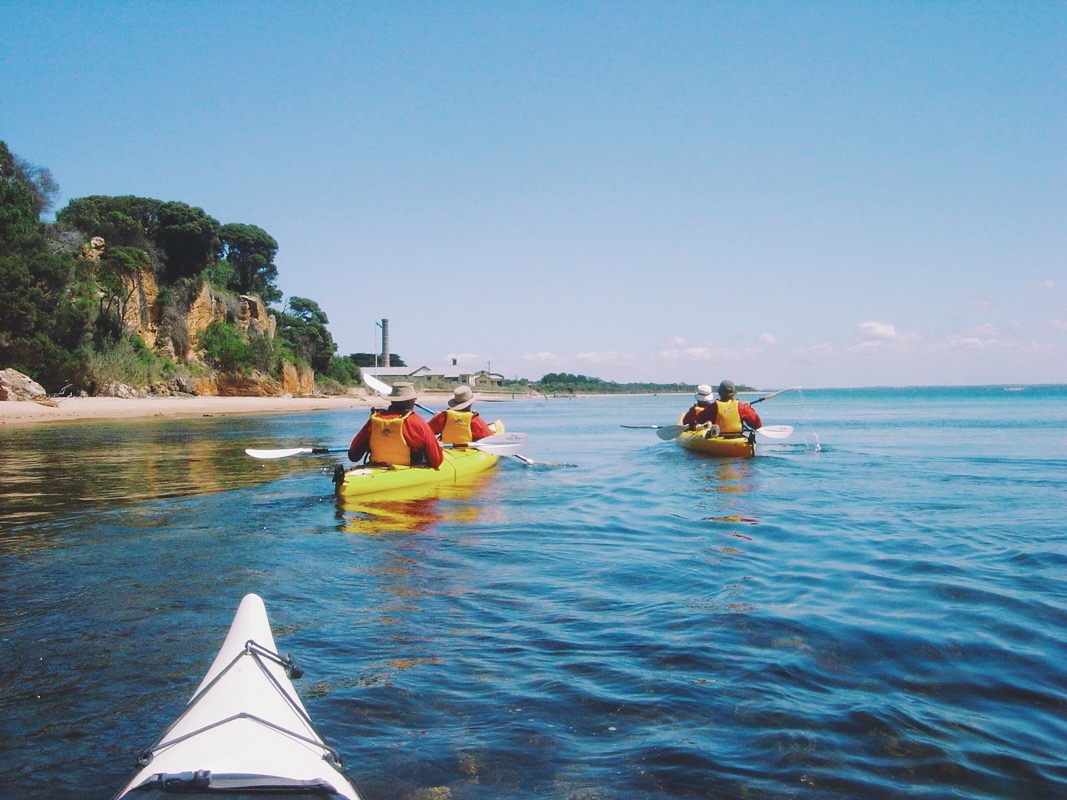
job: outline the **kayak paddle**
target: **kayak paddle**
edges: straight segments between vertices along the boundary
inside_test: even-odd
[[[756,433],[770,438],[779,439],[786,438],[793,433],[793,427],[788,425],[768,425],[756,429]]]
[[[749,405],[753,405],[774,397],[788,391],[801,389],[803,387],[797,386],[799,387],[792,387],[774,392],[763,397],[757,399],[750,402]]]
[[[348,447],[295,447],[297,448],[279,449],[245,449],[246,454],[254,458],[261,459],[275,459],[288,457],[301,454],[320,454],[344,452],[348,451]]]
[[[481,450],[494,455],[518,455],[526,446],[528,442],[528,434],[516,432],[506,432],[489,436],[479,440],[459,445],[442,445],[447,448],[465,448]]]
[[[686,430],[686,426],[681,425],[651,426],[639,426],[623,425],[620,427],[631,428],[655,429],[658,437],[663,440],[669,440],[676,439],[682,432]],[[786,425],[765,425],[756,430],[756,434],[761,434],[769,438],[786,438],[793,433],[793,427]]]
[[[528,439],[527,433],[506,432],[501,434],[496,434],[475,442],[460,446],[484,451],[496,455],[515,455],[525,449]],[[245,449],[246,454],[256,459],[278,459],[303,454],[322,454],[347,452],[349,447],[296,447],[281,449]]]

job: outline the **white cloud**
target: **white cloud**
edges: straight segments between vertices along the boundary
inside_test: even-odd
[[[520,357],[522,361],[538,363],[544,363],[554,361],[558,359],[556,355],[550,352],[543,351],[537,353],[525,354]]]
[[[873,340],[876,342],[891,341],[896,342],[913,340],[919,338],[914,334],[907,334],[898,332],[894,324],[871,320],[873,321],[861,322],[858,326],[861,337],[866,340]]]
[[[475,353],[448,353],[445,358],[450,362],[454,358],[460,365],[483,360],[482,357]]]
[[[684,346],[687,342],[687,338],[680,336],[670,338],[668,341],[668,344],[674,347],[679,347]]]
[[[634,361],[634,356],[630,354],[609,351],[605,352],[590,352],[580,353],[575,357],[580,361],[596,364],[622,364]]]
[[[716,357],[720,355],[720,351],[715,348],[709,346],[699,347],[679,348],[660,351],[659,356],[664,359],[684,361],[695,361],[708,360]]]
[[[1052,327],[1057,330],[1063,331],[1067,331],[1067,320],[1056,318],[1052,320]]]
[[[774,335],[770,333],[762,333],[758,339],[761,344],[770,345],[776,345],[778,342],[778,338]]]
[[[1034,285],[1033,288],[1050,291],[1055,290],[1055,282],[1050,278],[1045,279],[1045,280]]]
[[[980,325],[969,328],[964,332],[975,337],[995,337],[999,336],[999,332],[995,326],[989,323],[985,323]]]

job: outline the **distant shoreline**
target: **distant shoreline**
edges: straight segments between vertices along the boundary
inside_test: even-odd
[[[95,397],[52,398],[42,401],[0,401],[0,429],[27,426],[99,421],[108,422],[131,420],[172,419],[250,414],[267,414],[300,413],[345,409],[367,409],[384,404],[380,397],[357,394],[335,396],[305,397],[219,397],[209,396],[133,398]],[[687,396],[689,393],[627,393],[547,395],[502,391],[478,392],[479,403],[491,403],[517,400],[548,400],[646,395],[651,396]],[[452,393],[439,391],[428,391],[419,394],[419,403],[443,410]]]
[[[0,428],[78,422],[172,419],[250,414],[302,413],[346,409],[369,409],[383,404],[380,398],[355,394],[335,396],[309,397],[215,397],[211,396],[134,398],[94,397],[55,398],[44,401],[0,401]],[[444,407],[451,394],[425,393],[419,399]]]

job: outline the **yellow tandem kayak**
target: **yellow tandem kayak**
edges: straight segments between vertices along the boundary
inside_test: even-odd
[[[718,457],[730,457],[749,458],[755,456],[755,435],[728,436],[714,435],[708,436],[712,431],[708,429],[698,429],[693,431],[684,431],[678,435],[677,440],[678,444],[685,449],[704,455]]]
[[[333,476],[338,496],[346,498],[397,492],[424,487],[457,485],[494,467],[500,458],[499,454],[470,447],[460,447],[445,448],[443,464],[436,470],[428,466],[361,466],[344,471],[340,466]],[[503,423],[497,420],[492,427],[497,434],[505,433]]]

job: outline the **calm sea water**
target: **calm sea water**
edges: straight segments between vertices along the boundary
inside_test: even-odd
[[[437,797],[466,798],[1063,798],[1067,790],[1067,387],[791,391],[758,406],[765,423],[795,425],[792,439],[764,443],[754,461],[705,461],[628,424],[672,424],[688,397],[584,398],[482,404],[483,412],[531,435],[530,458],[562,466],[527,467],[510,458],[475,488],[435,499],[344,507],[332,495],[330,455],[260,463],[242,455],[244,446],[344,445],[365,415],[351,412],[0,430],[0,797],[108,798],[129,778],[137,755],[183,707],[213,658],[244,593],[264,597],[280,649],[293,654],[306,672],[297,686],[324,737],[339,749],[366,800]]]

